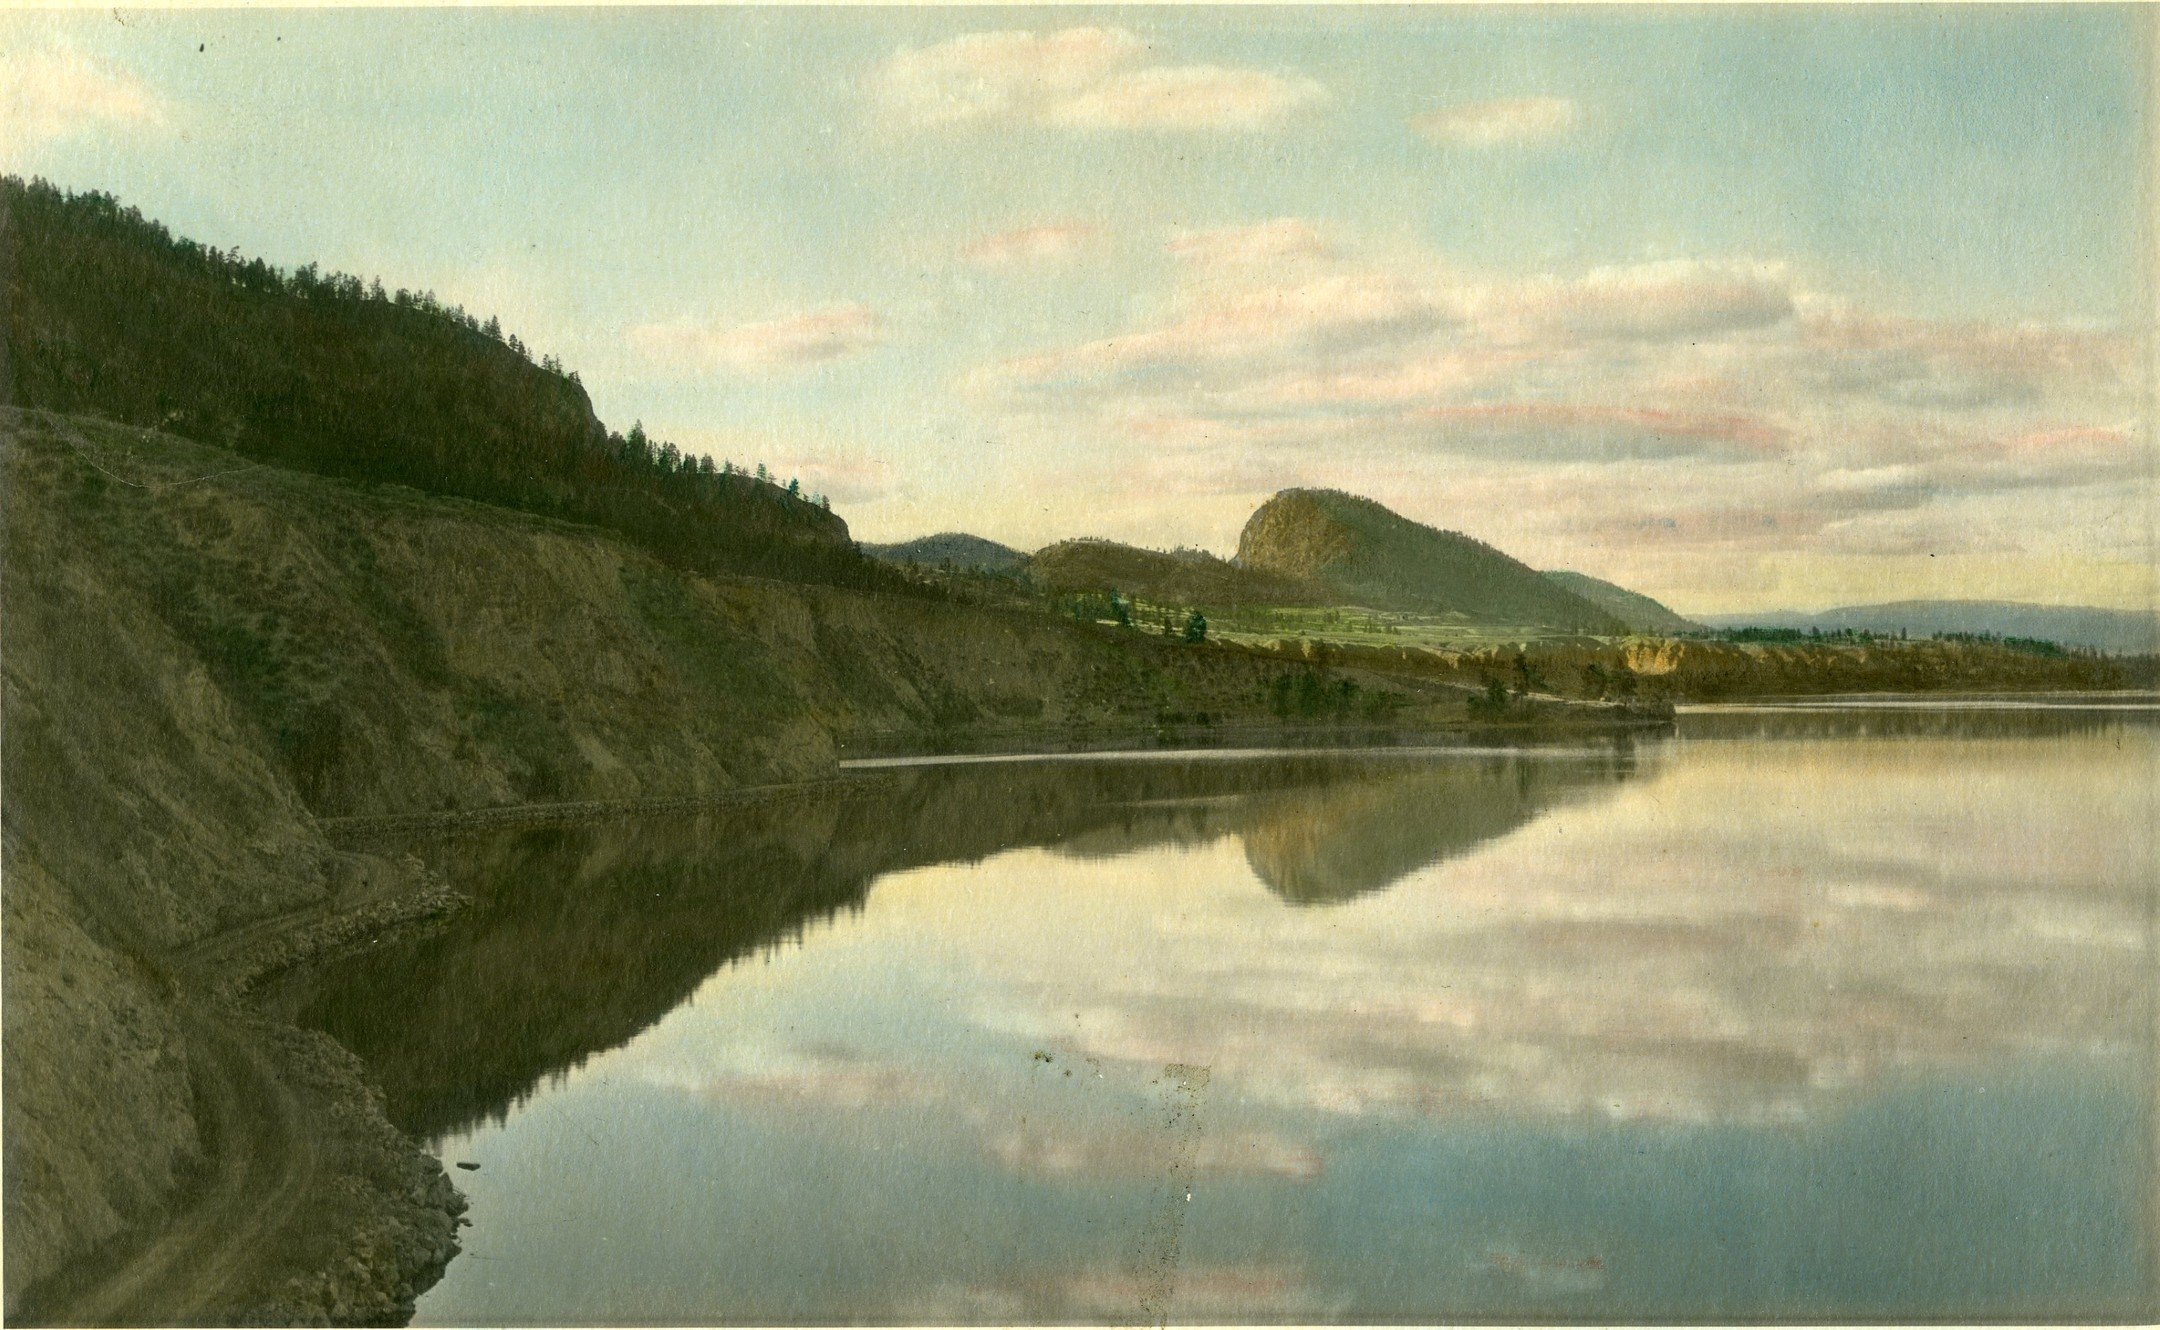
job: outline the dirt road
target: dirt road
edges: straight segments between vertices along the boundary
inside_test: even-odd
[[[317,1171],[317,1152],[306,1110],[262,1052],[250,1044],[244,1019],[234,1023],[198,1010],[187,1019],[188,1049],[208,1169],[168,1224],[139,1248],[119,1253],[103,1276],[53,1307],[37,1309],[36,1320],[65,1325],[228,1324],[236,1310],[247,1305],[263,1248],[277,1237],[303,1204]]]

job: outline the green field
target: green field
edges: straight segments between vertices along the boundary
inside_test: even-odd
[[[1475,648],[1514,643],[1598,640],[1545,627],[1477,624],[1455,617],[1349,607],[1236,607],[1204,608],[1211,640],[1267,646],[1279,640],[1308,640],[1360,646]],[[1135,599],[1129,611],[1135,629],[1158,632],[1164,620],[1182,625],[1189,607],[1161,605]]]

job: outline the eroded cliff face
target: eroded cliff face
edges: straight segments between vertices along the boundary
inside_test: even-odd
[[[81,754],[88,777],[138,783],[124,759],[139,738],[155,753],[187,747],[170,717],[217,712],[234,734],[210,772],[279,788],[269,799],[239,793],[217,802],[289,829],[297,810],[328,817],[520,803],[680,795],[827,772],[845,744],[874,735],[1152,722],[1165,711],[1265,716],[1265,688],[1282,664],[1229,651],[1196,651],[1146,635],[1090,629],[1041,615],[811,585],[687,574],[603,533],[483,506],[237,463],[232,453],[121,427],[24,415],[10,427],[16,529],[9,556],[50,610],[51,630],[24,631],[37,652],[137,662],[129,678],[89,678],[76,666],[47,670],[28,698],[150,690],[143,724],[125,724],[110,748]]]
[[[101,1243],[156,1227],[205,1185],[189,1179],[214,1151],[198,1118],[205,1075],[234,1068],[220,997],[237,939],[299,919],[375,919],[440,888],[413,866],[333,849],[320,819],[534,803],[685,796],[824,775],[848,749],[905,736],[1127,730],[1172,714],[1267,719],[1270,681],[1298,664],[959,604],[683,572],[606,533],[475,504],[252,465],[229,451],[93,420],[0,410],[6,481],[4,596],[8,1306]],[[406,1215],[433,1204],[434,1179],[382,1159],[379,1133],[353,1128],[356,1155],[307,1161],[323,1176],[392,1176]],[[386,1248],[390,1285],[409,1284],[449,1239],[435,1230]],[[330,1286],[308,1294],[307,1315],[367,1318],[398,1306]],[[305,1076],[321,1057],[305,1048],[267,1055],[266,1076]],[[352,1107],[305,1101],[287,1130],[312,1134]],[[389,1221],[370,1213],[351,1221],[376,1233]]]

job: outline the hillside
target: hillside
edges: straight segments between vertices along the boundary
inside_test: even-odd
[[[436,869],[344,838],[339,819],[416,816],[469,826],[506,807],[711,799],[834,775],[840,756],[901,749],[1080,745],[1294,724],[1466,725],[1481,699],[1480,722],[1634,724],[1659,711],[1563,707],[1553,696],[1735,696],[1817,677],[1850,686],[2104,681],[2118,665],[1940,643],[1900,652],[1768,652],[1721,644],[1564,644],[1469,655],[1290,643],[1271,651],[1075,622],[1043,608],[921,593],[856,550],[839,518],[765,481],[688,466],[672,448],[603,429],[577,381],[433,298],[267,267],[180,241],[107,199],[6,182],[0,246],[8,302],[0,434],[0,589],[8,630],[0,665],[4,1004],[6,1317],[27,1322],[396,1323],[456,1248],[456,1196],[439,1163],[395,1130],[355,1056],[250,1004],[254,979],[461,906]],[[1046,582],[1182,603],[1319,604],[1366,592],[1435,613],[1617,633],[1618,622],[1495,550],[1344,495],[1290,491],[1256,513],[1245,540],[1277,566],[1070,541],[1027,561]],[[1321,839],[1299,830],[1260,844],[1255,863],[1284,894],[1314,900],[1412,861],[1408,838],[1369,861],[1313,851]],[[592,972],[533,981],[599,983],[641,959],[595,949]],[[1509,795],[1471,818],[1471,838],[1502,828],[1520,801]],[[752,943],[810,892],[717,946]],[[646,957],[665,985],[682,982],[670,956]]]
[[[225,446],[255,461],[468,498],[605,527],[687,566],[850,584],[887,584],[890,577],[855,551],[838,516],[769,482],[715,469],[633,429],[625,436],[602,427],[575,375],[531,360],[515,337],[420,292],[395,291],[311,266],[290,273],[171,234],[105,194],[72,194],[9,177],[0,179],[0,273],[6,290],[5,398],[11,405],[102,417]]]
[[[966,533],[946,532],[897,543],[860,545],[861,550],[871,557],[890,564],[938,567],[949,564],[955,569],[1001,575],[1019,573],[1026,561],[1027,555],[1000,543]]]
[[[390,1128],[351,1056],[330,1042],[234,1009],[223,995],[251,973],[449,906],[441,883],[413,865],[332,843],[324,819],[564,802],[697,796],[831,773],[836,756],[885,744],[1093,741],[1202,717],[1228,723],[1384,716],[1461,720],[1461,690],[1295,660],[1079,625],[1055,616],[683,570],[623,537],[504,508],[249,463],[235,451],[100,420],[0,408],[5,496],[4,808],[7,1308],[11,1319],[200,1320],[395,1322],[454,1249],[455,1197],[438,1163]],[[171,1252],[175,1280],[85,1303],[53,1278],[64,1270],[97,1272],[140,1251]],[[270,1180],[289,1205],[251,1211],[239,1202]],[[1383,706],[1347,713],[1337,700],[1351,695]]]
[[[837,755],[886,743],[1053,742],[1127,735],[1203,715],[1222,722],[1325,718],[1291,686],[1320,677],[1311,663],[937,600],[685,571],[624,537],[504,508],[249,463],[233,450],[103,421],[0,408],[5,477],[4,801],[8,1310],[57,1306],[48,1278],[100,1245],[187,1220],[210,1242],[235,1216],[192,1209],[182,1181],[224,1168],[254,1133],[322,1143],[321,1153],[275,1156],[322,1247],[292,1258],[335,1275],[299,1288],[275,1278],[203,1291],[195,1319],[223,1324],[251,1309],[275,1319],[384,1320],[434,1275],[452,1238],[440,1167],[380,1121],[347,1054],[219,1005],[235,946],[289,959],[308,937],[339,937],[443,906],[439,887],[406,865],[330,844],[322,819],[560,802],[695,796],[832,773]],[[1328,677],[1374,703],[1443,704],[1460,690],[1345,669]],[[118,1304],[98,1320],[164,1319],[158,1304]]]
[[[1646,634],[1701,631],[1703,626],[1676,613],[1653,598],[1589,575],[1565,570],[1549,570],[1542,574],[1556,585],[1619,618],[1633,633]]]
[[[1984,600],[1917,600],[1845,607],[1815,613],[1782,611],[1704,616],[1704,623],[1717,628],[1749,627],[1823,631],[1850,630],[1915,637],[1960,634],[2041,640],[2068,646],[2120,653],[2143,653],[2160,650],[2160,617],[2150,612]]]
[[[1155,551],[1098,539],[1074,539],[1048,546],[1028,558],[1026,574],[1039,589],[1054,593],[1117,591],[1125,596],[1165,605],[1212,607],[1248,605],[1306,606],[1329,603],[1327,590],[1298,578],[1233,564],[1201,550]]]
[[[1293,489],[1276,494],[1252,515],[1241,534],[1238,562],[1245,567],[1324,586],[1349,603],[1375,608],[1458,616],[1475,623],[1533,626],[1598,634],[1625,633],[1622,621],[1503,553],[1470,537],[1413,522],[1368,499],[1333,490]]]

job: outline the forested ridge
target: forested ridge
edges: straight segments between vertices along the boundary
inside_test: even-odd
[[[516,337],[432,296],[308,266],[292,271],[180,237],[105,193],[68,193],[42,181],[0,177],[0,272],[6,284],[7,400],[14,406],[91,415],[226,446],[253,460],[352,479],[397,484],[604,527],[688,567],[848,585],[901,588],[905,582],[855,550],[842,520],[795,488],[690,456],[633,428],[625,435],[603,427],[578,379],[550,358],[536,364]]]

